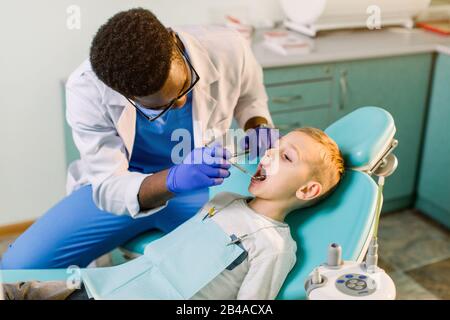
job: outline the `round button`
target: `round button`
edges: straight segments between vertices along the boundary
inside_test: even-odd
[[[364,275],[361,275],[357,278],[361,279],[365,279],[368,277]]]
[[[355,286],[356,285],[352,283],[348,283],[347,286],[349,288],[354,288]]]
[[[355,286],[355,290],[359,290],[363,289],[363,286]]]
[[[352,274],[349,274],[345,275],[345,278],[353,278],[353,275]]]
[[[351,283],[356,284],[358,281],[354,279],[350,280],[349,279],[349,283]]]
[[[344,283],[346,281],[344,280],[337,280],[337,283]]]
[[[358,281],[357,284],[357,285],[364,286],[365,284],[366,283],[362,281]]]

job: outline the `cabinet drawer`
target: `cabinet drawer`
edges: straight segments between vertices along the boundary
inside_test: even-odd
[[[274,122],[275,127],[279,129],[281,134],[285,134],[291,131],[296,128],[301,127],[312,127],[319,128],[323,130],[328,126],[330,121],[329,117],[330,109],[328,108],[316,108],[318,109],[303,110],[288,112],[284,112],[271,115]]]
[[[316,106],[331,106],[331,81],[319,81],[317,82],[304,82],[280,85],[275,85],[267,86],[266,88],[269,98],[269,107],[270,111],[276,113],[276,112],[293,111],[293,109],[299,109]]]
[[[266,85],[286,83],[300,81],[326,80],[325,79],[331,80],[333,76],[333,65],[329,64],[323,65],[315,65],[295,66],[291,66],[279,68],[268,68],[264,69],[264,82]]]

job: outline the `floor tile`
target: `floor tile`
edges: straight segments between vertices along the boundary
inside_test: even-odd
[[[423,218],[418,212],[411,210],[403,211],[387,215],[380,220],[379,239],[379,254],[385,262],[399,271],[404,271],[418,268],[422,266],[440,261],[450,257],[450,237],[449,233]]]
[[[397,270],[395,268],[391,265],[381,257],[379,257],[378,263],[378,267],[382,268],[385,272],[389,274]]]
[[[396,271],[398,272],[388,273],[391,277],[395,284],[396,288],[396,300],[437,300],[438,298],[434,294],[430,292],[415,281],[411,277],[400,271]]]
[[[433,294],[438,297],[442,299],[450,300],[450,258],[439,262],[432,264],[416,269],[408,271],[406,274],[415,280],[419,284]]]

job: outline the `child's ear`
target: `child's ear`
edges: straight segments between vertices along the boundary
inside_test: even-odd
[[[317,197],[321,194],[323,186],[318,182],[314,181],[310,181],[305,185],[301,186],[297,191],[296,193],[296,197],[300,200],[306,201],[311,200]]]

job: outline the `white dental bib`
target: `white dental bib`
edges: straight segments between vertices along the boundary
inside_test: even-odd
[[[224,232],[212,219],[204,218],[211,209],[209,206],[208,209],[204,208],[201,212],[165,236],[149,244],[146,248],[143,256],[124,264],[118,266],[105,268],[83,269],[81,273],[88,295],[96,299],[186,299],[190,298],[240,257],[245,251],[236,243],[229,242],[234,239]]]

